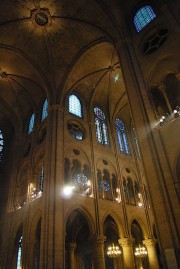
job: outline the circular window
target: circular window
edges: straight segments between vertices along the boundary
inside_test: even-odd
[[[84,133],[82,130],[82,129],[79,125],[75,123],[69,122],[68,124],[68,128],[70,135],[74,137],[75,139],[79,140],[83,140],[85,138]]]
[[[159,31],[154,33],[148,38],[146,40],[144,43],[143,48],[143,52],[146,54],[150,54],[154,52],[161,47],[166,40],[168,36],[168,30],[166,29],[160,29]]]

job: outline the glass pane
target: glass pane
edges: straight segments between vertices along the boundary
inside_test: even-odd
[[[96,107],[94,108],[95,118],[96,134],[97,142],[101,144],[108,145],[109,145],[108,129],[107,126],[105,119],[105,115],[100,108]]]
[[[48,115],[48,110],[47,112],[48,107],[48,103],[47,99],[46,99],[43,105],[42,116],[42,120],[41,118],[42,122]]]
[[[104,144],[107,145],[109,144],[108,132],[106,124],[103,122],[102,127],[103,136]]]
[[[134,17],[134,24],[137,32],[139,32],[156,17],[156,15],[153,10],[150,6],[143,6],[145,7],[141,7],[136,13]]]
[[[3,155],[3,151],[4,141],[2,132],[0,129],[0,162],[2,159]]]
[[[82,111],[81,104],[78,98],[74,95],[70,95],[69,98],[69,112],[77,116],[82,118]]]
[[[33,130],[34,126],[35,115],[34,112],[31,116],[29,123],[28,133],[30,134]]]
[[[94,110],[94,112],[98,119],[99,118],[100,120],[104,120],[105,118],[105,116],[101,109],[97,107],[95,107]]]
[[[17,264],[16,269],[21,269],[21,261],[22,247],[22,235],[18,243],[18,247],[17,260]]]
[[[96,136],[98,143],[103,144],[102,135],[101,127],[100,120],[97,118],[95,118],[96,133]]]
[[[124,123],[118,118],[117,118],[115,122],[115,127],[118,139],[118,140],[120,151],[125,153],[129,155],[130,155],[130,151],[127,137]]]

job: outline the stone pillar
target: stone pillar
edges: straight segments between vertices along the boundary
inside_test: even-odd
[[[41,239],[40,269],[47,269],[64,268],[64,238],[63,229],[62,204],[63,203],[61,195],[61,191],[63,183],[64,160],[63,149],[63,135],[64,113],[63,108],[58,105],[54,104],[54,105],[49,106],[48,115],[47,122],[48,120],[47,129],[46,147],[45,166],[45,176],[44,187],[42,197],[43,206]]]
[[[159,267],[157,256],[155,245],[156,245],[157,240],[153,239],[145,239],[147,240],[143,240],[143,244],[146,246],[148,254],[149,263],[149,267],[152,269],[158,269]]]
[[[94,268],[99,269],[105,269],[105,262],[104,249],[104,245],[105,237],[103,236],[98,236],[94,239],[93,254],[93,262]]]
[[[76,243],[70,243],[69,246],[68,251],[68,255],[69,261],[70,269],[76,269],[75,262],[75,252],[74,254],[76,247]]]
[[[133,241],[135,240],[128,238],[122,238],[124,239],[119,239],[118,241],[121,246],[122,246],[123,252],[124,269],[135,269],[134,255],[133,250]]]

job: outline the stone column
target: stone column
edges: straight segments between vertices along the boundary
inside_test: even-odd
[[[146,246],[148,254],[149,264],[150,268],[153,269],[158,269],[159,267],[157,256],[155,245],[156,245],[157,240],[153,239],[145,239],[147,240],[143,240],[143,244]]]
[[[124,239],[119,239],[118,241],[121,246],[122,246],[123,252],[124,269],[135,269],[134,255],[133,250],[133,241],[135,240],[128,238],[122,238]]]
[[[76,247],[76,243],[70,243],[69,246],[68,251],[68,255],[69,261],[70,269],[76,269],[75,262],[75,252],[74,254]]]
[[[43,206],[41,240],[40,268],[47,269],[64,268],[64,233],[63,228],[62,205],[63,201],[61,195],[61,191],[63,183],[64,160],[63,149],[63,141],[64,117],[64,113],[63,108],[58,105],[54,104],[54,105],[49,106],[48,115],[47,122],[48,120],[47,129],[46,145],[45,168],[45,176],[44,187],[42,197]]]
[[[94,239],[93,254],[93,260],[94,268],[99,269],[105,269],[105,262],[104,249],[104,245],[105,237],[103,236],[98,236]]]

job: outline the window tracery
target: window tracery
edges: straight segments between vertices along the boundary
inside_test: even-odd
[[[129,143],[128,142],[125,126],[123,122],[118,118],[116,118],[115,125],[116,132],[117,134],[118,140],[120,151],[128,155],[130,155]]]
[[[127,177],[127,179],[125,178],[123,178],[123,189],[126,202],[126,204],[134,205],[138,205],[141,206],[142,202],[141,200],[140,187],[137,181],[132,179],[131,177]]]
[[[105,114],[103,112],[99,107],[95,107],[94,109],[95,119],[96,135],[97,142],[100,144],[107,145],[109,145],[109,139],[108,130],[106,122]]]

